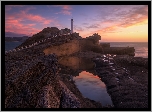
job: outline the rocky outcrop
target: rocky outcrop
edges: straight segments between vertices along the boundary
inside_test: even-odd
[[[73,33],[71,34],[66,32],[69,32],[69,29],[66,28],[64,29],[59,30],[59,29],[55,27],[50,27],[52,28],[46,27],[48,28],[45,28],[40,32],[27,39],[27,40],[15,49],[20,49],[29,47],[42,44],[46,44],[44,49],[44,47],[43,46],[43,50],[45,54],[54,53],[58,55],[56,56],[63,56],[75,54],[75,53],[80,52],[92,51],[97,53],[108,54],[115,54],[122,55],[127,54],[133,56],[134,56],[135,49],[132,47],[108,47],[111,45],[104,45],[106,44],[99,45],[99,41],[101,38],[101,36],[95,33],[95,34],[86,38],[82,38],[78,33]],[[61,35],[61,31],[62,33],[64,35]]]
[[[66,28],[65,29],[61,29],[60,32],[61,35],[68,34],[70,33],[70,29]]]
[[[100,43],[99,45],[103,48],[110,48],[110,43]]]
[[[103,48],[103,53],[106,54],[112,54],[123,55],[127,55],[125,54],[132,56],[136,55],[135,54],[135,51],[134,47],[107,47],[109,48],[105,47],[107,48]]]
[[[56,55],[52,55],[46,56],[42,55],[32,60],[34,61],[29,63],[28,59],[23,62],[17,60],[16,57],[10,57],[14,59],[7,59],[6,57],[6,64],[5,83],[5,108],[39,108],[44,107],[42,108],[49,107],[59,107],[60,102],[61,90],[62,90],[58,81],[57,75],[56,73],[58,69],[57,66],[57,61],[55,57],[54,56]]]
[[[101,40],[101,36],[99,35],[97,34],[99,33],[95,33],[91,36],[85,38],[93,41],[93,43],[98,45],[99,44],[99,40]]]
[[[123,60],[121,61],[117,61],[118,56],[114,57],[114,59],[110,57],[110,60],[107,55],[94,60],[95,64],[96,62],[96,67],[95,69],[98,74],[99,77],[101,77],[102,81],[106,84],[107,90],[112,99],[115,108],[148,108],[148,70],[142,67],[133,65],[128,66],[125,62],[124,64],[123,57],[124,56],[119,57],[119,60]],[[140,70],[142,71],[139,71]]]
[[[83,98],[82,94],[79,91],[74,84],[67,79],[63,79],[58,73],[59,71],[58,62],[57,58],[55,54],[46,55],[42,52],[31,52],[32,50],[28,49],[16,52],[5,55],[5,108],[95,108],[99,107],[102,108],[102,105],[99,103],[97,103],[88,99]],[[34,50],[34,48],[30,48],[32,49]]]
[[[94,58],[95,65],[95,70],[105,83],[107,87],[108,92],[112,98],[113,103],[116,108],[136,108],[140,107],[147,108],[148,106],[148,99],[147,95],[148,89],[147,87],[148,83],[147,73],[148,75],[148,60],[140,58],[130,58],[114,57],[110,62],[106,55],[101,55],[101,52],[104,51],[101,46],[98,48],[97,41],[102,38],[98,34],[94,34],[93,36],[86,39],[79,38],[78,36],[73,36],[73,34],[65,35],[60,35],[57,28],[50,28],[42,29],[42,31],[35,35],[16,48],[22,48],[15,51],[6,53],[5,56],[5,108],[104,108],[100,103],[84,98],[73,82],[66,77],[66,75],[60,73],[59,70],[66,70],[67,68],[63,69],[59,68],[58,62],[60,58],[67,55],[71,56],[72,58],[60,61],[60,64],[65,63],[68,67],[71,61],[73,67],[75,67],[75,70],[82,68],[83,69],[89,69],[94,66],[92,63],[85,66],[84,65],[83,61],[77,61],[77,59],[72,57],[73,56],[85,57]],[[77,72],[73,70],[68,69],[69,76]],[[115,49],[119,52],[118,48]],[[108,49],[108,53],[110,53]],[[125,69],[123,67],[124,65]]]
[[[53,53],[54,53],[58,56],[63,56],[72,54],[79,51],[79,41],[77,40],[71,40],[70,42],[66,43],[56,46],[48,47],[48,48],[44,50],[44,53],[47,55]]]

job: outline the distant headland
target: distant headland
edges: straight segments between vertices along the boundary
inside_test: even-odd
[[[5,42],[15,42],[13,41],[23,42],[30,37],[26,36],[23,36],[21,37],[5,37]]]

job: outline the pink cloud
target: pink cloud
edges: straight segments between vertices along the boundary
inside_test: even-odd
[[[20,24],[22,25],[15,24],[17,25],[13,25],[10,27],[11,26],[6,26],[5,28],[5,32],[14,32],[20,34],[25,34],[29,36],[33,35],[34,34],[35,34],[41,30],[31,27],[32,26],[27,24],[27,25]]]
[[[32,32],[32,34],[36,33],[40,31],[39,29],[34,28],[32,27],[36,24],[24,24],[20,22],[20,18],[18,21],[15,17],[9,16],[7,16],[7,18],[5,22],[5,32],[14,32],[19,34],[23,34],[30,35]]]
[[[37,24],[27,24],[30,26],[35,26]]]
[[[60,7],[65,10],[71,10],[72,8],[68,5],[54,5],[54,7]]]
[[[23,19],[27,19],[27,20],[39,22],[43,24],[49,24],[54,21],[50,19],[47,19],[39,15],[35,15],[27,13],[25,12],[27,11],[20,11],[22,12],[16,15],[16,16]]]
[[[25,34],[30,36],[41,31],[39,28],[35,28],[33,27],[37,24],[39,24],[40,28],[41,26],[43,30],[44,27],[48,27],[49,23],[50,24],[53,26],[61,26],[57,20],[53,19],[47,19],[39,15],[36,15],[28,13],[26,12],[30,9],[28,9],[24,11],[20,11],[19,13],[14,13],[10,15],[9,13],[9,16],[6,12],[5,17],[5,32],[12,32],[20,34]],[[27,20],[30,21],[34,22],[31,24],[26,24],[22,22],[26,22]]]
[[[71,7],[69,5],[66,5],[62,6],[64,10],[71,10]]]
[[[55,7],[61,7],[63,9],[59,12],[55,13],[56,14],[62,14],[67,15],[71,15],[70,9],[71,11],[72,8],[68,5],[55,5]]]
[[[20,13],[9,15],[6,14],[5,18],[7,19],[5,20],[9,19],[13,19],[19,21],[24,21],[28,20],[41,23],[42,24],[47,25],[53,22],[55,20],[51,19],[53,20],[50,19],[47,19],[39,15],[36,15],[27,13],[27,11],[21,11]],[[8,23],[7,21],[6,23]]]
[[[23,26],[18,20],[12,19],[8,19],[4,22],[6,22],[5,26],[10,25],[18,27],[22,27]]]
[[[51,24],[49,23],[53,22],[53,18],[52,21],[49,17],[49,19],[47,19],[39,15],[36,15],[28,13],[30,11],[28,10],[37,9],[33,6],[30,6],[28,7],[23,10],[22,10],[18,13],[14,13],[10,15],[9,16],[6,11],[6,15],[5,17],[7,20],[8,16],[10,18],[12,18],[16,20],[23,21],[28,20],[41,23],[42,24]],[[22,7],[25,5],[6,5],[5,8],[6,10],[10,10],[14,7]]]
[[[71,12],[67,10],[64,10],[60,12],[63,14],[66,15],[71,15]]]

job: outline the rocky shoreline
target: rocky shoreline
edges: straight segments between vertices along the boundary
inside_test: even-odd
[[[14,54],[12,55],[6,55],[5,60],[5,108],[95,108],[99,107],[102,108],[101,104],[82,97],[81,93],[79,91],[74,84],[65,78],[65,79],[61,78],[58,74],[59,69],[58,66],[57,61],[58,63],[57,57],[53,54],[47,56],[43,54],[39,54],[39,56],[35,57],[35,55],[31,55],[30,59],[34,58],[31,62],[27,60],[26,53],[22,53],[24,54],[23,58],[20,54],[20,59],[19,56]]]
[[[148,71],[147,67],[148,59],[140,58],[141,62],[146,64],[140,67],[139,61],[140,63],[139,58],[127,56],[114,56],[108,60],[111,62],[107,62],[108,58],[107,59],[108,55],[102,55],[98,53],[83,52],[77,55],[93,59],[95,64],[96,64],[95,69],[98,75],[106,85],[108,93],[111,97],[114,105],[110,105],[106,107],[102,106],[102,104],[84,97],[82,95],[75,85],[73,81],[70,81],[67,74],[58,74],[61,69],[58,65],[58,59],[55,54],[51,54],[47,56],[43,53],[39,54],[39,56],[31,55],[30,58],[25,55],[27,53],[23,53],[24,57],[13,54],[7,55],[5,57],[5,108],[148,108]],[[33,60],[27,60],[31,58]]]
[[[145,65],[141,66],[137,66],[139,61],[138,58],[134,57],[133,56],[131,61],[131,59],[126,60],[128,59],[124,56],[117,56],[113,58],[115,59],[111,59],[109,63],[103,63],[103,59],[108,60],[107,58],[98,58],[98,60],[94,60],[95,64],[96,62],[96,67],[95,69],[98,74],[98,76],[102,78],[102,81],[106,84],[107,90],[112,99],[113,103],[115,108],[148,108],[148,69],[145,68]],[[148,59],[140,58],[142,59],[140,63],[143,62],[144,59],[145,63],[148,63]],[[127,57],[130,58],[132,57]],[[126,61],[125,63],[123,62]],[[133,61],[134,63],[131,62]]]
[[[75,67],[75,70],[67,66],[63,66],[59,64],[60,59],[68,56],[58,56],[55,54],[50,52],[46,55],[43,51],[51,46],[58,46],[67,43],[72,40],[80,38],[79,36],[65,35],[61,36],[51,32],[52,28],[46,28],[41,32],[35,35],[27,40],[19,46],[15,50],[5,53],[5,108],[148,108],[148,59],[144,58],[135,57],[126,55],[118,55],[104,54],[87,50],[87,46],[83,46],[86,50],[73,53],[69,55],[71,60],[74,60],[74,63],[66,63],[68,59],[62,62],[70,65]],[[98,75],[106,85],[107,91],[111,98],[113,103],[113,105],[104,106],[100,103],[83,97],[83,96],[75,84],[70,78],[71,75],[74,75],[79,73],[78,69],[81,64],[82,69],[88,68],[92,68],[95,64],[94,69]],[[77,63],[78,58],[74,58],[71,56],[75,56],[81,58],[88,58],[93,62],[89,65],[83,67],[82,59]],[[82,42],[88,43],[86,42],[82,38]],[[95,44],[98,40],[98,37],[95,42]],[[90,63],[85,60],[85,63]],[[43,39],[40,37],[44,37]]]

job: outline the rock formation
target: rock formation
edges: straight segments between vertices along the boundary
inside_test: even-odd
[[[94,59],[94,61],[96,64],[96,65],[95,69],[98,74],[98,75],[106,85],[107,86],[107,90],[112,99],[115,108],[148,108],[148,69],[146,69],[143,67],[135,65],[131,63],[130,62],[130,59],[128,58],[128,61],[124,62],[126,58],[130,56],[117,56],[113,58],[107,58],[110,56],[106,55],[108,56],[97,58],[99,59]],[[132,58],[135,60],[136,60],[136,58]],[[130,63],[127,63],[125,62],[129,62]],[[145,62],[147,62],[146,59]],[[110,60],[108,61],[105,60]]]
[[[68,55],[70,56],[89,57],[94,60],[95,64],[96,64],[95,69],[106,85],[109,93],[112,97],[113,102],[115,107],[120,108],[139,107],[147,108],[148,104],[147,101],[147,79],[146,77],[148,65],[145,59],[126,58],[124,59],[119,58],[115,58],[112,63],[107,64],[107,59],[101,59],[104,57],[103,52],[102,46],[98,45],[101,36],[97,34],[93,34],[93,35],[85,39],[81,38],[78,34],[71,34],[61,35],[59,29],[55,27],[45,28],[40,32],[27,39],[26,41],[19,46],[13,51],[5,53],[5,108],[113,108],[113,106],[103,107],[101,103],[90,100],[88,98],[84,98],[80,92],[75,85],[73,81],[69,81],[64,74],[60,74],[58,70],[65,70],[62,68],[60,68],[58,61],[63,57]],[[135,66],[138,66],[136,72],[128,68],[132,73],[127,73],[121,68],[114,65],[124,66],[123,61],[127,64]],[[141,68],[145,74],[145,78],[140,85],[140,81],[138,78],[138,73],[140,74],[142,73],[137,71]],[[62,61],[59,63],[65,63],[68,65],[70,61]],[[75,66],[75,70],[79,67],[78,64],[72,64]],[[92,67],[93,63],[85,67]],[[117,73],[112,71],[117,68]],[[69,75],[72,75],[72,69],[71,71]],[[75,58],[71,58],[71,60],[75,60]],[[139,98],[141,93],[142,98]],[[143,60],[144,62],[139,61]],[[112,68],[109,66],[113,66]],[[135,93],[137,96],[136,98]],[[121,97],[124,96],[124,98]]]
[[[89,39],[93,41],[93,43],[98,45],[99,44],[99,40],[101,40],[101,36],[99,35],[97,34],[99,33],[95,33],[91,36],[85,38],[88,39]]]

